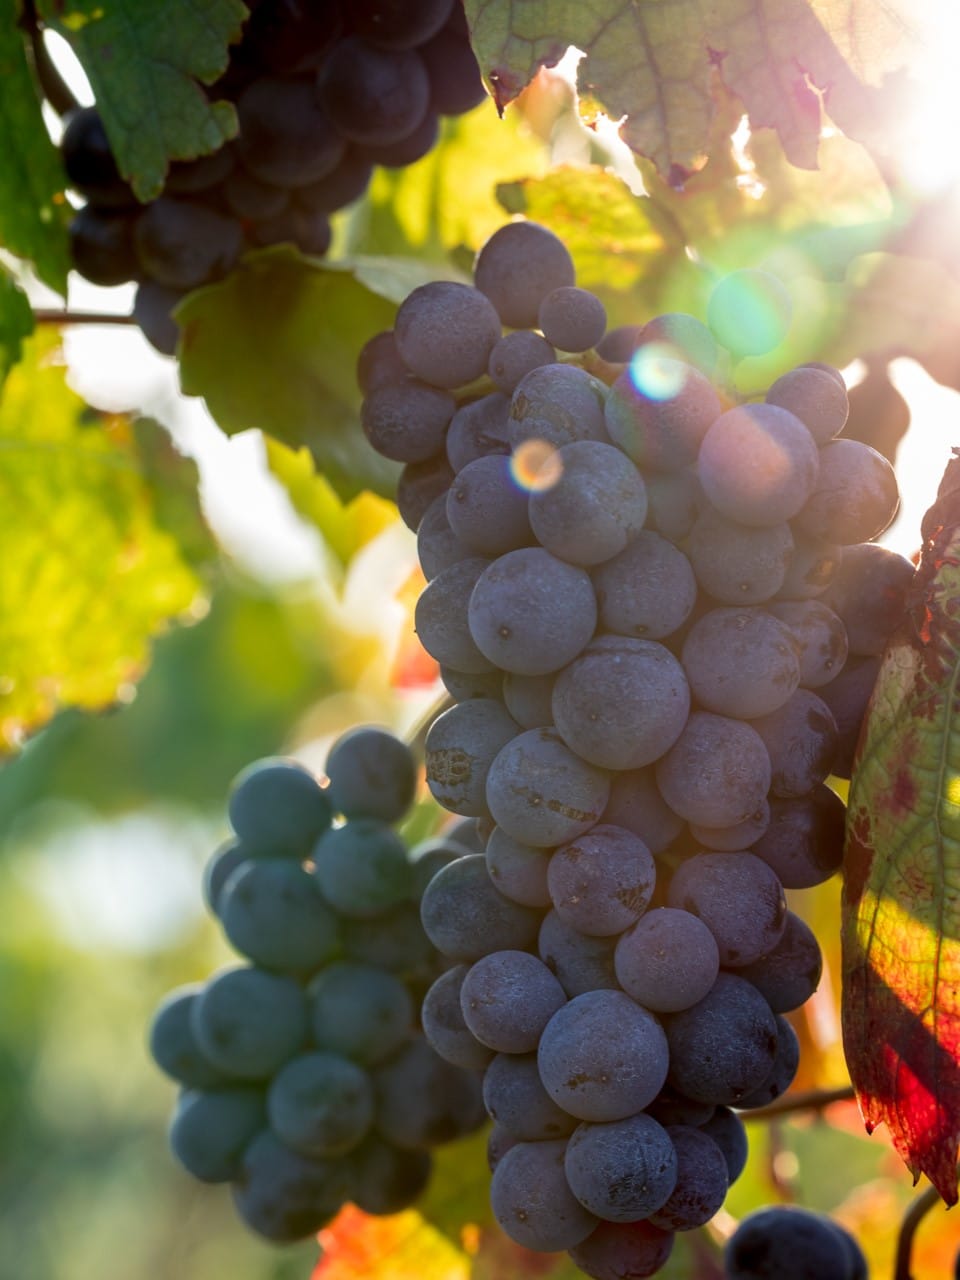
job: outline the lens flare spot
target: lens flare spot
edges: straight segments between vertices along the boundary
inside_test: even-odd
[[[559,480],[564,469],[558,451],[545,440],[529,439],[518,446],[511,459],[511,471],[514,479],[519,487],[529,492],[541,492],[552,488]]]
[[[680,350],[668,343],[652,342],[639,348],[630,362],[630,377],[638,391],[647,398],[660,402],[674,399],[681,391],[687,378],[690,367],[682,360]]]

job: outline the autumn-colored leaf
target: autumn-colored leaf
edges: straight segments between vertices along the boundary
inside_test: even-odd
[[[679,183],[703,164],[719,83],[740,97],[753,128],[775,128],[789,161],[804,168],[816,167],[823,107],[845,132],[861,141],[878,130],[879,85],[885,73],[902,66],[916,37],[905,5],[883,0],[756,0],[707,3],[703,0],[599,0],[588,5],[564,0],[527,0],[522,4],[491,4],[484,0],[465,0],[473,43],[483,72],[501,109],[516,97],[541,66],[554,66],[571,44],[586,54],[577,73],[587,112],[593,102],[615,120],[622,118],[621,135],[636,152],[651,159],[662,174]]]
[[[843,897],[843,1026],[845,1054],[868,1130],[886,1123],[896,1149],[916,1177],[926,1173],[948,1205],[958,1200],[957,1160],[960,1135],[960,728],[957,717],[960,670],[960,456],[949,465],[937,501],[923,520],[924,547],[910,610],[886,650],[864,727],[850,792]]]

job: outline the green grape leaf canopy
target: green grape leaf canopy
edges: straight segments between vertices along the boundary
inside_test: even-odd
[[[25,342],[24,360],[9,373],[0,403],[0,522],[4,548],[0,566],[0,758],[67,705],[97,711],[124,699],[148,667],[151,639],[174,619],[191,620],[203,615],[205,590],[200,568],[213,549],[202,531],[196,501],[196,468],[178,456],[154,423],[133,424],[125,417],[96,415],[67,387],[54,332],[46,330]]]
[[[957,715],[960,684],[960,456],[949,464],[937,500],[923,520],[924,547],[908,613],[886,650],[863,728],[849,799],[843,897],[843,1033],[847,1061],[868,1130],[885,1123],[897,1150],[916,1177],[925,1173],[949,1205],[958,1200],[957,1160],[960,1137],[960,729]]]
[[[8,371],[21,359],[24,339],[30,335],[34,328],[33,313],[27,297],[11,277],[0,269],[0,391]]]
[[[138,198],[147,202],[160,194],[170,160],[189,159],[214,151],[236,132],[236,115],[229,102],[209,100],[201,85],[213,83],[227,67],[229,44],[238,39],[248,10],[241,0],[167,0],[163,3],[140,3],[136,0],[42,0],[38,7],[45,21],[71,44],[90,80],[120,171],[131,183]]]
[[[479,63],[500,110],[517,97],[541,66],[555,66],[570,45],[585,53],[578,70],[578,83],[588,114],[594,105],[622,124],[621,135],[635,152],[652,160],[661,174],[679,185],[703,164],[720,85],[740,98],[753,128],[775,128],[790,162],[801,167],[816,168],[822,108],[849,136],[863,140],[880,136],[878,117],[883,76],[901,67],[917,40],[908,5],[884,0],[677,0],[598,0],[588,5],[571,0],[526,0],[522,3],[467,0],[465,6]]]
[[[18,5],[12,0],[0,0],[0,199],[0,244],[12,253],[33,263],[41,279],[58,293],[65,294],[69,257],[66,230],[70,210],[63,196],[64,176],[59,156],[47,132],[41,112],[41,103],[28,65],[23,35],[17,24]],[[0,345],[5,343],[8,313],[8,297],[0,298]]]

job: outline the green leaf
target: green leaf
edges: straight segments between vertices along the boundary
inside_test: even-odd
[[[365,488],[392,497],[399,468],[373,452],[359,426],[360,395],[355,378],[356,358],[369,337],[392,326],[396,306],[361,282],[347,264],[326,266],[304,258],[287,246],[248,255],[228,279],[190,295],[176,312],[182,331],[180,352],[182,389],[188,394],[202,395],[215,419],[228,436],[257,427],[294,449],[306,445],[337,495],[346,502]],[[386,269],[381,267],[380,286],[385,289]]]
[[[960,734],[957,719],[957,693],[960,682],[960,456],[948,465],[937,500],[923,520],[923,555],[910,595],[908,613],[887,646],[864,723],[850,789],[844,866],[842,1023],[845,1055],[868,1132],[885,1123],[895,1147],[916,1178],[924,1172],[948,1205],[958,1202],[958,1136],[960,1132]]]
[[[48,330],[27,342],[25,359],[10,372],[0,398],[0,517],[4,555],[0,559],[0,755],[10,751],[66,705],[96,710],[128,697],[149,663],[150,640],[173,618],[188,620],[202,615],[205,605],[201,581],[172,531],[184,528],[183,518],[171,519],[171,511],[188,503],[183,491],[196,485],[193,464],[170,461],[168,446],[155,443],[156,428],[143,423],[134,430],[124,416],[95,416],[66,384],[54,334]],[[157,459],[168,458],[162,479]],[[190,557],[196,563],[198,549],[195,538]]]
[[[10,369],[21,359],[24,339],[32,333],[34,328],[33,313],[27,297],[12,278],[0,268],[0,389]]]
[[[228,60],[228,44],[237,40],[248,11],[242,0],[167,0],[163,3],[140,3],[136,0],[41,0],[40,9],[46,23],[69,41],[88,74],[120,172],[130,181],[138,198],[146,202],[160,195],[170,159],[190,159],[216,150],[237,131],[236,113],[229,102],[211,102],[198,81],[211,84],[225,71]]]
[[[895,6],[880,0],[684,0],[598,0],[588,5],[568,0],[527,0],[522,6],[464,0],[472,41],[482,70],[501,110],[527,85],[540,66],[553,66],[571,44],[586,53],[577,70],[585,115],[600,107],[614,120],[624,117],[620,133],[636,152],[651,159],[661,173],[678,184],[702,166],[721,84],[740,98],[754,128],[775,128],[790,163],[815,168],[821,124],[821,89],[833,119],[849,135],[860,139],[882,136],[879,83],[884,73],[903,65],[912,31]]]
[[[19,7],[15,0],[0,0],[0,246],[33,263],[41,279],[60,294],[65,294],[69,257],[66,229],[71,211],[63,196],[65,177],[57,149],[53,146],[42,118],[40,101],[27,61],[23,34],[17,23]],[[0,345],[6,341],[8,307],[1,298]]]

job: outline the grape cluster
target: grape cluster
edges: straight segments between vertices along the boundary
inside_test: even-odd
[[[440,116],[462,114],[482,101],[485,93],[470,45],[461,0],[276,0],[256,3],[224,76],[209,90],[211,98],[235,101],[240,127],[235,139],[215,153],[172,165],[162,195],[144,208],[119,173],[98,110],[86,107],[71,114],[63,134],[62,152],[70,185],[85,201],[70,228],[73,265],[89,281],[103,286],[139,281],[133,314],[151,343],[172,355],[178,336],[170,311],[187,291],[226,275],[246,249],[288,242],[310,255],[324,255],[331,241],[330,215],[364,194],[375,166],[403,167],[423,157],[437,140]]]
[[[205,983],[174,990],[158,1008],[149,1040],[155,1062],[182,1087],[168,1133],[173,1154],[188,1172],[205,1183],[232,1182],[236,1209],[249,1227],[271,1241],[287,1242],[316,1233],[348,1199],[371,1214],[394,1213],[416,1201],[430,1177],[430,1148],[473,1131],[485,1121],[479,1078],[439,1058],[418,1029],[417,1004],[425,988],[444,966],[420,925],[418,905],[425,884],[438,868],[470,852],[452,837],[408,849],[393,828],[413,800],[416,770],[409,748],[385,731],[360,727],[337,740],[327,760],[328,787],[296,762],[274,758],[257,761],[238,776],[231,791],[228,814],[236,836],[213,857],[205,875],[205,895],[231,943],[250,963],[224,969]]]
[[[798,1066],[798,1038],[785,1016],[813,994],[821,973],[821,951],[807,924],[787,908],[784,890],[817,885],[840,867],[845,808],[825,779],[849,774],[857,734],[886,637],[901,615],[914,566],[869,542],[894,518],[899,496],[890,463],[868,446],[842,437],[848,398],[837,370],[803,365],[777,379],[762,402],[738,403],[723,381],[731,361],[775,347],[789,322],[789,299],[779,281],[759,270],[736,272],[714,290],[706,323],[678,313],[607,333],[601,301],[575,285],[573,262],[561,240],[535,223],[513,222],[495,233],[477,255],[473,286],[445,281],[419,287],[401,304],[394,329],[370,341],[359,361],[365,434],[378,451],[405,464],[397,498],[428,581],[416,608],[416,629],[455,702],[428,730],[427,783],[443,807],[479,823],[486,849],[440,869],[422,896],[423,927],[452,965],[427,992],[421,1017],[427,1039],[449,1063],[484,1070],[494,1215],[511,1238],[532,1250],[565,1250],[596,1280],[653,1274],[669,1256],[675,1232],[699,1227],[716,1213],[747,1158],[741,1111],[769,1104],[789,1087]]]

